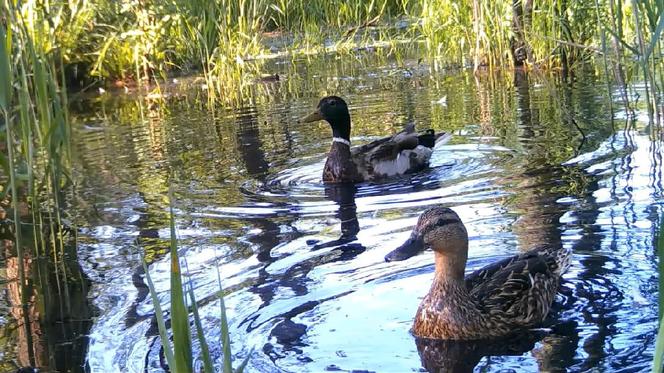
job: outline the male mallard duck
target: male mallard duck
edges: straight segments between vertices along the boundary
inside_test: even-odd
[[[472,340],[495,338],[507,335],[519,329],[529,328],[543,321],[550,308],[558,288],[561,275],[568,269],[571,253],[569,249],[542,246],[527,252],[493,263],[470,274],[464,278],[468,249],[468,234],[458,215],[447,207],[434,207],[422,213],[408,241],[384,257],[386,261],[405,260],[429,245],[435,252],[435,274],[431,288],[420,304],[411,330],[416,336],[437,339]]]
[[[351,120],[346,102],[339,97],[329,96],[321,99],[316,109],[313,113],[301,120],[306,123],[321,120],[327,121],[332,128],[333,140],[323,172],[323,181],[327,183],[367,181],[419,171],[427,167],[435,144],[450,138],[444,133],[436,134],[430,129],[421,134],[416,133],[412,124],[393,136],[386,137],[361,146],[350,148],[350,140]]]

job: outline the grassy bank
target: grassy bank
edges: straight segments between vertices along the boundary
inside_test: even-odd
[[[260,64],[254,60],[275,53],[275,39],[280,49],[295,55],[328,48],[341,49],[392,40],[396,35],[421,42],[422,53],[435,66],[509,67],[523,65],[569,70],[579,63],[593,61],[605,66],[609,75],[620,81],[639,74],[654,87],[662,88],[661,66],[656,66],[661,55],[662,3],[654,0],[639,0],[620,2],[612,0],[556,1],[535,2],[531,0],[483,2],[478,0],[458,3],[445,0],[376,0],[361,2],[310,0],[123,1],[87,0],[54,3],[36,0],[23,2],[16,12],[31,20],[26,26],[38,49],[61,57],[68,84],[85,85],[96,79],[107,84],[129,84],[177,73],[204,72],[215,94],[222,95],[255,78],[260,72]],[[632,69],[633,64],[618,68],[622,62],[638,60],[643,65]]]

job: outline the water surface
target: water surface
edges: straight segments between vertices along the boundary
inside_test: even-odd
[[[213,355],[220,357],[219,288],[224,289],[236,361],[253,351],[247,370],[251,372],[309,372],[336,371],[411,372],[434,366],[433,358],[466,359],[480,371],[640,371],[649,369],[656,334],[658,276],[653,234],[658,229],[661,199],[661,143],[650,140],[648,122],[628,116],[617,97],[611,105],[604,81],[587,72],[570,79],[508,73],[491,76],[464,71],[432,72],[415,57],[387,56],[375,51],[362,51],[350,56],[324,55],[310,60],[269,62],[267,72],[280,74],[280,82],[256,83],[241,106],[208,110],[201,87],[170,92],[162,99],[127,96],[101,97],[77,101],[74,134],[78,191],[72,202],[81,225],[79,263],[93,283],[89,296],[99,313],[92,327],[86,361],[91,372],[161,371],[163,361],[139,253],[144,252],[165,310],[169,308],[168,212],[165,197],[171,184],[176,195],[176,215],[181,257],[185,260]],[[543,243],[571,247],[575,255],[542,335],[511,351],[480,349],[471,354],[457,346],[434,346],[421,355],[409,329],[419,301],[428,290],[433,273],[432,253],[428,251],[403,262],[385,263],[383,257],[407,237],[421,211],[432,205],[450,206],[462,217],[470,236],[468,271]],[[406,122],[453,133],[453,139],[435,151],[429,170],[400,178],[343,188],[322,185],[320,176],[332,135],[327,123],[297,124],[326,93],[340,95],[349,102],[353,119],[352,143],[360,144],[400,129]]]

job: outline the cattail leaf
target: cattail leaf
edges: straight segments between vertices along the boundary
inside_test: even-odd
[[[164,317],[159,299],[158,294],[150,275],[147,263],[143,256],[142,261],[143,268],[145,273],[145,277],[155,312],[155,316],[160,334],[162,347],[166,358],[166,361],[169,367],[175,367],[175,362],[174,355],[169,338]]]

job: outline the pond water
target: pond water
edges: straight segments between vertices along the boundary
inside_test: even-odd
[[[151,301],[145,283],[139,252],[144,251],[164,309],[169,310],[168,204],[164,196],[173,187],[181,259],[185,260],[213,355],[220,357],[220,280],[228,312],[235,363],[252,351],[247,372],[418,372],[446,361],[462,361],[463,369],[485,371],[644,371],[650,368],[657,326],[657,255],[652,239],[658,229],[662,189],[662,143],[650,140],[651,129],[641,114],[627,114],[617,89],[610,100],[605,82],[590,69],[563,82],[560,78],[509,72],[491,76],[464,70],[432,72],[418,58],[372,50],[341,56],[331,54],[295,61],[268,61],[264,71],[281,75],[279,81],[254,83],[241,106],[208,111],[204,91],[195,80],[158,98],[114,94],[75,101],[74,132],[76,193],[70,201],[81,227],[78,260],[92,284],[88,296],[98,313],[91,327],[86,363],[91,372],[159,372],[163,365]],[[385,263],[384,256],[408,236],[420,212],[432,205],[450,206],[462,217],[470,236],[468,271],[545,242],[573,248],[573,261],[541,336],[511,351],[440,344],[420,349],[409,331],[418,303],[428,290],[433,273],[433,256],[429,250],[403,262]],[[401,129],[406,122],[452,133],[452,140],[436,149],[429,169],[414,175],[351,187],[324,186],[320,179],[332,132],[326,123],[300,124],[296,120],[311,112],[322,95],[336,94],[348,100],[353,120],[352,143],[360,144]]]

